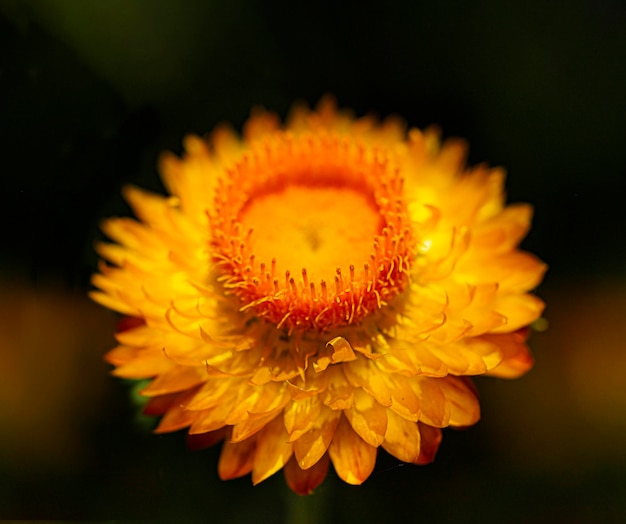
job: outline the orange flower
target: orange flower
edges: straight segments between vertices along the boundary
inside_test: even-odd
[[[188,428],[191,447],[201,447],[224,439],[218,474],[225,480],[250,473],[256,485],[283,467],[288,485],[297,493],[309,493],[324,479],[331,461],[340,479],[360,485],[372,472],[379,446],[402,461],[418,464],[430,462],[437,451],[443,426],[469,426],[479,419],[479,405],[471,382],[463,376],[482,374],[516,378],[533,364],[520,330],[541,316],[543,302],[527,292],[539,284],[546,267],[535,257],[516,248],[530,226],[530,205],[504,206],[502,170],[480,166],[466,171],[463,165],[465,148],[461,142],[440,143],[435,132],[406,131],[399,120],[354,119],[325,98],[314,111],[296,106],[284,128],[274,114],[258,110],[245,125],[243,141],[227,128],[219,128],[207,140],[188,136],[182,160],[168,153],[161,160],[163,179],[172,196],[166,198],[131,187],[124,192],[140,221],[117,217],[104,222],[103,230],[116,244],[98,244],[98,253],[107,261],[93,278],[93,300],[136,320],[133,327],[117,333],[118,346],[107,355],[118,377],[153,379],[142,393],[150,398],[145,411],[163,415],[157,433]]]

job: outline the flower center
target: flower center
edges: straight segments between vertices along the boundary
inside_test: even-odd
[[[241,309],[289,330],[324,330],[359,323],[369,314],[379,309],[405,288],[413,256],[411,228],[402,197],[402,179],[381,151],[370,150],[353,141],[330,135],[308,135],[296,137],[284,132],[254,145],[219,183],[214,214],[210,215],[213,255],[225,289],[240,299]]]
[[[351,188],[339,187],[321,187],[298,185],[290,185],[279,192],[267,194],[253,200],[241,214],[241,223],[244,231],[253,230],[250,247],[258,260],[271,261],[276,260],[274,272],[278,275],[285,275],[287,271],[296,276],[305,268],[309,283],[333,282],[338,267],[347,275],[351,264],[369,260],[374,237],[381,232],[381,218],[378,211],[364,194]]]

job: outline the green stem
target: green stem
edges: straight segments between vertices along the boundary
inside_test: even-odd
[[[288,524],[324,524],[329,522],[328,512],[331,489],[331,485],[321,485],[312,495],[301,496],[294,493],[285,486],[285,522]]]

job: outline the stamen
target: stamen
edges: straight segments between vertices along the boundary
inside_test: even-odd
[[[321,292],[324,302],[327,302],[328,298],[327,284],[326,283],[324,280],[321,280],[320,284],[321,288]]]
[[[296,283],[294,278],[290,276],[289,280],[289,284],[292,291],[294,295],[298,295],[298,291]]]
[[[339,292],[338,290],[337,294],[344,292],[344,283],[343,281],[341,268],[337,267],[339,268],[336,268],[336,275],[335,280],[336,278],[336,283],[339,287]]]

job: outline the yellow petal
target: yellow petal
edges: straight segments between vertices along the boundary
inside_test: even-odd
[[[314,423],[314,428],[303,434],[299,439],[294,442],[294,453],[300,469],[308,469],[318,462],[326,452],[332,440],[342,412],[332,410],[323,405],[318,420]]]
[[[334,410],[342,410],[347,409],[352,406],[354,401],[353,397],[355,388],[347,380],[341,367],[333,367],[323,374],[328,377],[328,384],[322,395],[323,403]]]
[[[314,369],[319,372],[325,370],[331,364],[348,361],[355,360],[356,356],[352,347],[348,341],[342,337],[335,337],[327,343],[324,350],[319,351],[318,356],[313,362]]]
[[[543,301],[534,295],[525,294],[523,295],[509,295],[498,299],[494,305],[494,309],[508,318],[507,323],[501,327],[492,330],[493,333],[507,333],[512,332],[529,325],[540,317],[545,305]]]
[[[246,384],[244,379],[228,378],[229,379],[207,377],[205,382],[188,404],[187,409],[197,411],[209,409],[221,404],[228,404],[234,402],[237,396],[238,391]]]
[[[289,436],[288,440],[292,442],[299,439],[305,433],[313,428],[319,418],[322,405],[320,398],[315,396],[290,402],[285,408],[284,413],[284,424]]]
[[[369,476],[373,470],[376,460],[377,448],[367,443],[356,434],[346,419],[342,417],[338,424],[332,441],[328,450],[330,458],[337,473],[340,478],[349,484],[358,485],[362,484]]]
[[[387,410],[361,389],[357,389],[354,393],[354,405],[343,412],[355,432],[366,442],[372,446],[377,447],[381,445],[384,439],[387,426]]]
[[[401,416],[413,421],[417,421],[421,410],[421,401],[419,397],[415,392],[412,383],[415,379],[406,377],[399,375],[388,375],[386,379],[392,398],[390,409],[394,411]]]
[[[140,314],[140,309],[131,306],[118,297],[113,296],[97,291],[93,291],[88,294],[90,298],[103,306],[125,315],[136,316]]]
[[[458,377],[449,376],[441,379],[422,378],[416,384],[421,394],[422,404],[422,412],[419,417],[421,421],[431,426],[438,427],[445,427],[449,425],[458,426],[468,426],[477,422],[480,417],[480,410],[475,388],[469,379]]]
[[[513,204],[506,208],[498,215],[487,220],[477,225],[473,232],[472,239],[472,246],[477,249],[484,250],[489,250],[496,253],[506,251],[515,247],[522,239],[528,230],[532,214],[532,206],[525,204]]]
[[[265,426],[257,435],[257,442],[252,473],[252,482],[255,485],[269,477],[284,466],[291,457],[293,453],[293,444],[288,441],[288,435],[286,431],[281,417],[277,417]]]
[[[343,368],[346,377],[349,383],[353,386],[362,388],[383,406],[390,406],[392,403],[392,396],[385,379],[385,375],[378,367],[376,362],[361,357],[354,361],[346,363]]]
[[[386,451],[400,460],[409,463],[417,463],[418,457],[420,453],[420,435],[417,422],[409,421],[390,410],[387,411],[388,420],[387,426],[382,446]]]
[[[480,419],[480,409],[475,388],[469,379],[464,377],[448,377],[440,382],[440,386],[450,407],[450,413],[449,424],[452,426],[458,426],[463,427],[475,424]]]
[[[152,192],[144,190],[134,186],[128,185],[123,188],[123,194],[125,199],[131,206],[137,217],[143,222],[153,226],[161,225],[166,223],[167,210],[175,205],[175,200],[171,198],[165,198]]]

